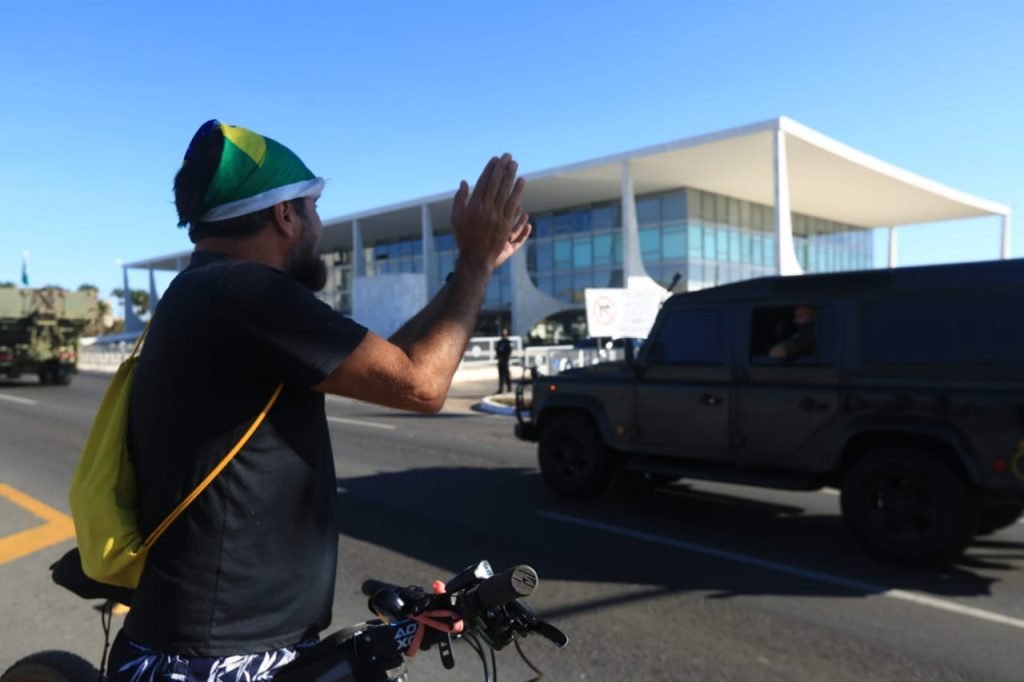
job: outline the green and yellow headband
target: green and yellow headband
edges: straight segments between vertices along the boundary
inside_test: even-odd
[[[196,134],[185,157],[185,164],[189,159],[193,143],[216,126],[223,133],[224,143],[219,164],[204,197],[204,212],[199,220],[203,222],[221,221],[255,212],[282,202],[305,197],[320,196],[325,180],[315,176],[294,153],[282,144],[244,128],[229,125],[213,120],[204,124]]]

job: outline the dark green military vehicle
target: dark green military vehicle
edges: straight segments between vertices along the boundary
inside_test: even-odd
[[[79,339],[83,330],[97,315],[97,301],[94,291],[71,292],[54,287],[35,289],[0,288],[0,372],[13,379],[25,374],[36,374],[40,382],[67,385],[76,369],[79,350]]]
[[[977,536],[1016,522],[1024,507],[1024,260],[753,280],[675,296],[666,301],[635,362],[599,365],[534,379],[528,419],[521,414],[516,434],[537,444],[543,480],[557,493],[573,497],[595,497],[617,476],[636,473],[650,479],[694,478],[799,490],[839,487],[842,512],[853,535],[872,553],[894,560],[929,561],[954,558]]]

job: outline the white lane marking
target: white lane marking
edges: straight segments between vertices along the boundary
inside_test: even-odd
[[[328,416],[327,419],[332,422],[351,425],[390,430],[397,428],[393,425],[360,420],[343,418],[339,417]]]
[[[982,620],[1024,629],[1024,620],[934,597],[919,593],[890,588],[788,565],[747,555],[698,544],[552,512],[536,511],[538,515],[550,519],[612,533],[747,565],[837,586],[904,601]]]
[[[12,402],[29,405],[36,405],[38,404],[36,400],[29,399],[6,395],[0,394],[0,400],[6,400]]]

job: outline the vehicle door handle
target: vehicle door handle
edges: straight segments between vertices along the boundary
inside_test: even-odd
[[[715,406],[720,405],[724,400],[720,397],[709,394],[703,394],[699,400],[700,404],[708,406]]]
[[[822,411],[828,410],[830,406],[827,402],[819,401],[810,397],[806,397],[798,402],[798,406],[801,410],[809,412]]]

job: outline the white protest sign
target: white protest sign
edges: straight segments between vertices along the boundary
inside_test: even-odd
[[[616,338],[627,337],[646,338],[656,318],[664,292],[660,290],[611,288],[587,288],[585,292],[588,332],[590,337],[607,337]]]

